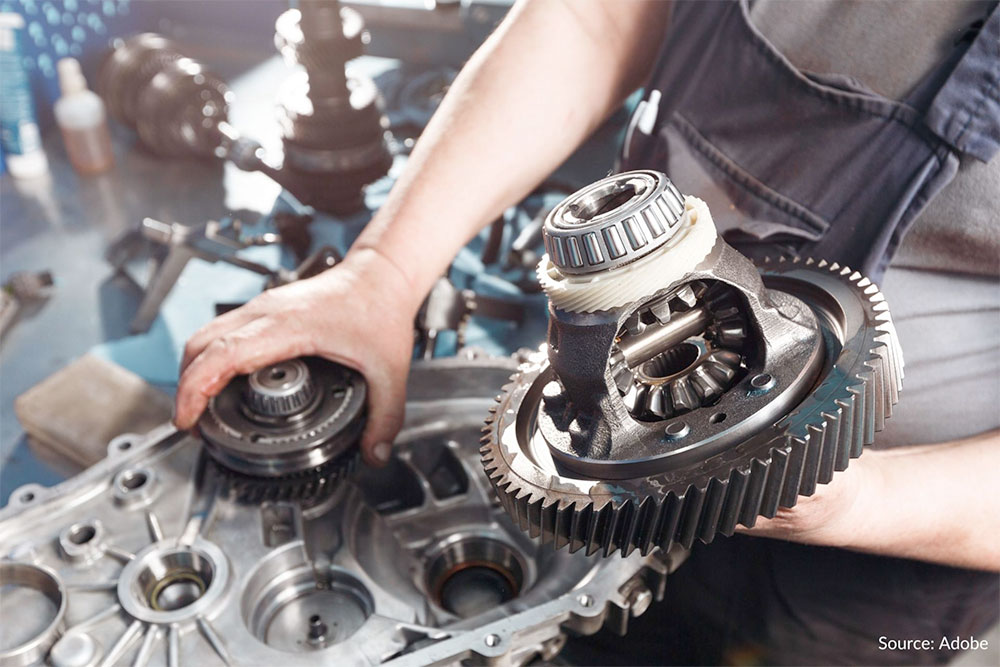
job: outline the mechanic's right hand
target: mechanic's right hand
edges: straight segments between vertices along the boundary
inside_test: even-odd
[[[392,441],[403,423],[406,379],[412,354],[414,318],[423,296],[414,292],[402,270],[371,248],[351,251],[342,263],[317,276],[267,291],[241,307],[216,318],[192,336],[185,347],[176,401],[174,423],[181,429],[193,428],[211,397],[217,395],[235,375],[250,373],[269,364],[296,357],[314,355],[351,367],[364,375],[368,384],[368,418],[361,445],[364,460],[370,465],[381,466],[389,461]]]

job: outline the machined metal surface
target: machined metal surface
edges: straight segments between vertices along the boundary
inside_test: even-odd
[[[227,485],[242,500],[254,502],[266,499],[286,499],[313,497],[331,492],[338,480],[353,469],[357,459],[357,443],[365,423],[366,384],[360,373],[321,358],[309,357],[276,363],[235,379],[217,396],[212,398],[199,423],[199,429],[206,442],[206,450],[225,473]]]
[[[677,230],[677,225],[684,211],[683,197],[664,174],[652,171],[636,171],[609,177],[593,184],[572,195],[551,211],[544,223],[546,251],[554,265],[567,274],[589,274],[624,265],[650,253],[666,243]]]
[[[483,437],[483,464],[505,508],[527,532],[575,551],[629,554],[711,539],[795,504],[799,494],[809,495],[869,445],[897,400],[902,378],[902,358],[884,299],[876,286],[855,271],[823,261],[786,262],[758,268],[719,238],[704,257],[677,257],[685,270],[669,273],[658,284],[614,266],[593,277],[609,295],[620,281],[633,290],[646,285],[646,294],[604,310],[574,309],[551,302],[548,343],[506,386]],[[704,202],[688,197],[679,227],[714,224]],[[574,275],[547,270],[546,292],[558,293],[558,281],[575,281]],[[669,244],[647,258],[668,267],[676,252]],[[619,217],[632,214],[630,198],[621,200]],[[629,183],[635,172],[605,180]],[[601,215],[616,217],[612,208]]]
[[[202,440],[164,425],[124,450],[111,444],[108,459],[55,488],[23,488],[0,514],[0,567],[47,573],[52,591],[61,590],[64,609],[57,637],[16,609],[4,606],[0,626],[51,646],[46,659],[53,665],[366,665],[523,664],[535,658],[550,660],[562,645],[567,629],[590,634],[605,625],[624,632],[629,616],[646,610],[650,599],[661,596],[665,575],[680,562],[681,551],[615,561],[543,549],[508,520],[479,467],[476,440],[496,387],[516,368],[512,360],[484,358],[417,362],[410,377],[406,421],[390,464],[382,470],[362,469],[327,497],[299,502],[240,503],[224,492],[215,467],[206,464]]]
[[[21,623],[4,622],[0,635],[0,665],[7,667],[19,667],[37,664],[43,659],[62,632],[67,604],[66,590],[57,575],[51,569],[32,563],[0,560],[0,614],[5,618],[21,618]]]

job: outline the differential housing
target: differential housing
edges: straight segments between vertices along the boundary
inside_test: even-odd
[[[554,209],[544,223],[547,253],[537,271],[551,304],[547,342],[504,389],[483,436],[482,462],[505,508],[525,530],[559,546],[609,554],[706,541],[790,506],[861,454],[897,401],[904,367],[888,309],[878,288],[858,273],[835,263],[807,259],[753,264],[718,236],[707,204],[692,196],[683,197],[662,173],[639,171],[614,175],[576,192]],[[606,262],[616,242],[621,239],[623,252]]]

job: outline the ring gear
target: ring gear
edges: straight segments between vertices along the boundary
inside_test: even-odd
[[[360,373],[315,356],[278,363],[234,379],[209,404],[198,425],[208,453],[223,473],[226,487],[241,501],[290,500],[313,498],[327,494],[356,466],[358,455],[357,443],[365,423],[366,384]]]
[[[793,507],[799,495],[809,495],[862,452],[898,400],[903,372],[902,358],[886,303],[878,288],[860,274],[838,264],[812,260],[768,262],[757,268],[719,239],[710,253],[686,274],[639,301],[603,311],[580,313],[551,307],[549,345],[511,379],[484,429],[482,462],[504,508],[524,530],[558,547],[610,554],[692,545],[695,537],[709,543],[717,533],[731,535],[737,524],[752,526],[758,516],[773,517],[780,507]],[[642,422],[629,412],[613,374],[631,344],[633,365],[647,363],[656,349],[641,346],[653,335],[664,344],[658,355],[718,335],[722,325],[730,331],[731,354],[741,354],[739,369],[721,395],[702,396],[694,409]],[[698,307],[697,290],[727,292],[725,310],[735,307],[740,314],[698,318],[659,308],[665,322],[648,320],[652,333],[640,341],[632,317],[666,300],[672,309],[679,297],[691,311]],[[698,208],[687,198],[686,214]],[[692,322],[703,330],[691,337]]]

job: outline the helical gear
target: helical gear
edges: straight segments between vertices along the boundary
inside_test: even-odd
[[[638,480],[604,482],[563,475],[549,460],[518,447],[517,436],[524,436],[526,416],[518,414],[534,381],[547,370],[543,360],[526,364],[505,388],[484,428],[481,451],[483,464],[505,510],[531,535],[561,547],[608,555],[620,549],[624,556],[637,549],[644,554],[656,547],[666,549],[675,543],[689,548],[696,538],[708,543],[718,534],[731,535],[738,524],[753,526],[757,516],[773,517],[780,507],[793,507],[799,495],[812,495],[817,484],[829,482],[834,472],[842,470],[869,445],[898,400],[903,374],[902,354],[885,300],[878,288],[859,273],[835,263],[809,260],[766,262],[760,269],[766,284],[792,290],[843,329],[839,336],[832,328],[827,333],[840,341],[828,341],[830,356],[821,378],[811,393],[780,421],[743,443],[683,469]]]
[[[361,375],[338,364],[314,356],[272,364],[250,375],[237,377],[213,399],[199,422],[199,430],[204,438],[207,452],[222,473],[225,487],[240,501],[293,500],[323,496],[332,490],[338,481],[354,469],[358,456],[357,446],[365,421],[366,385]]]
[[[241,503],[255,504],[269,501],[274,502],[288,502],[310,500],[318,500],[326,497],[336,489],[340,481],[348,477],[356,470],[360,456],[356,453],[338,459],[322,466],[300,472],[272,478],[246,475],[225,467],[215,464],[221,475],[221,489]]]
[[[609,555],[620,548],[624,556],[638,548],[643,554],[658,546],[665,549],[675,542],[689,548],[696,538],[709,543],[717,533],[731,535],[737,524],[752,526],[757,516],[773,517],[780,507],[793,507],[799,495],[811,495],[819,483],[829,482],[834,471],[844,469],[873,439],[898,399],[903,373],[902,356],[886,303],[879,289],[860,274],[838,264],[809,260],[766,263],[760,268],[766,284],[804,288],[800,297],[820,286],[824,296],[808,304],[830,316],[848,328],[816,388],[794,410],[770,428],[739,446],[685,469],[631,483],[616,480],[612,483],[567,477],[511,448],[518,413],[533,378],[544,372],[545,362],[526,365],[505,388],[483,431],[482,462],[503,506],[525,531],[559,547]]]

